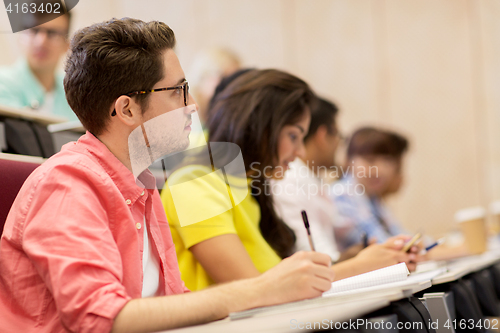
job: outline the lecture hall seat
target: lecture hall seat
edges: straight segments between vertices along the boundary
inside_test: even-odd
[[[5,154],[0,154],[0,182],[1,186],[0,193],[0,234],[2,233],[6,218],[13,203],[20,189],[27,178],[41,163],[42,159],[37,163],[37,158],[28,158],[23,160],[24,156],[15,157],[17,155]]]

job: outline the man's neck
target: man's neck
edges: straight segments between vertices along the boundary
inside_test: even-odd
[[[40,83],[46,92],[50,92],[54,89],[55,85],[55,69],[36,70],[30,67],[33,74],[37,79]]]
[[[305,159],[302,160],[313,173],[315,176],[319,176],[317,174],[318,169],[321,165],[320,160],[321,162],[321,157],[319,156],[318,155],[314,145],[306,145],[306,150]]]
[[[120,140],[114,140],[110,137],[113,137],[107,133],[102,134],[95,137],[100,140],[118,160],[122,163],[132,172],[132,166],[130,160],[130,156],[128,151],[128,147],[124,147],[120,144]],[[121,142],[128,142],[126,140]]]

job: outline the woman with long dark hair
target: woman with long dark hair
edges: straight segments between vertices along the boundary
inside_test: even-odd
[[[303,139],[309,129],[310,111],[315,105],[317,99],[309,86],[302,80],[290,74],[276,70],[250,70],[237,77],[215,98],[207,115],[206,127],[208,131],[210,160],[209,165],[203,165],[200,158],[190,165],[182,167],[171,175],[162,193],[162,198],[173,236],[183,280],[191,290],[201,289],[212,284],[257,276],[275,265],[293,253],[295,238],[293,231],[279,218],[274,209],[270,186],[272,179],[282,178],[290,162],[304,153]],[[400,262],[409,262],[415,259],[414,255],[399,252],[403,242],[401,238],[382,245],[371,245],[354,258],[332,266],[337,279],[343,278]],[[244,174],[232,173],[227,165],[238,165],[238,153],[231,153],[231,147],[240,147]],[[225,150],[224,143],[230,143]]]

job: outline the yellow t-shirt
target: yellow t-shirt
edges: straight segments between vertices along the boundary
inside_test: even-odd
[[[260,208],[257,202],[250,193],[247,179],[226,177],[219,170],[215,172],[204,166],[188,166],[177,171],[169,177],[161,195],[162,200],[170,226],[170,229],[175,246],[182,279],[190,290],[200,290],[209,286],[214,283],[188,248],[203,241],[224,234],[237,234],[244,246],[257,270],[262,273],[278,264],[282,260],[264,239],[259,229],[260,215]]]

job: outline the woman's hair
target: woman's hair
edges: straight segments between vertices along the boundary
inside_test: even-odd
[[[364,127],[357,130],[352,134],[347,150],[347,157],[351,158],[355,156],[382,155],[390,156],[396,158],[401,158],[402,156],[408,149],[409,144],[407,139],[401,135],[394,132],[384,130],[371,127]]]
[[[279,218],[274,209],[270,188],[268,173],[264,173],[264,168],[275,167],[278,162],[278,141],[280,132],[284,126],[298,123],[315,106],[316,98],[309,86],[302,80],[290,74],[277,70],[251,70],[235,78],[225,89],[216,96],[211,107],[208,112],[206,125],[208,129],[210,142],[231,142],[237,144],[241,150],[247,175],[252,178],[252,194],[259,204],[261,211],[260,231],[265,239],[282,259],[292,254],[295,238],[293,231]]]

